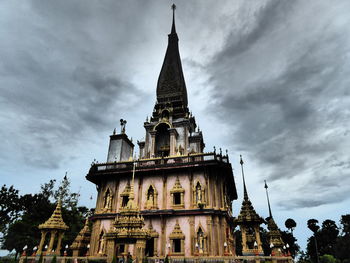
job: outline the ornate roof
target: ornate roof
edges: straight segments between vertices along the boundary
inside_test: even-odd
[[[160,74],[158,79],[157,88],[157,103],[164,105],[168,103],[172,104],[174,108],[174,114],[184,115],[188,111],[187,107],[188,103],[187,98],[187,93],[185,81],[182,68],[181,60],[179,52],[178,41],[179,40],[176,32],[175,23],[175,5],[173,5],[173,20],[172,25],[171,32],[168,36],[168,45],[163,63]]]
[[[91,231],[89,227],[89,221],[87,218],[84,226],[78,234],[71,246],[70,248],[73,250],[75,249],[79,249],[86,246],[86,245],[90,243]]]
[[[170,193],[183,193],[185,191],[182,186],[178,177],[177,176],[175,183],[173,187],[170,191]]]
[[[185,237],[185,236],[180,227],[178,220],[176,220],[176,223],[172,232],[169,236],[170,239],[184,239]]]
[[[259,216],[252,205],[251,201],[249,199],[247,195],[243,200],[240,213],[235,220],[235,223],[239,225],[250,224],[260,224],[264,222],[264,219]]]
[[[115,238],[121,243],[126,243],[130,240],[141,239],[145,239],[149,238],[149,230],[145,229],[144,226],[145,225],[144,220],[136,203],[134,200],[134,178],[136,163],[134,163],[133,176],[131,186],[130,184],[129,200],[126,206],[121,208],[120,213],[115,219],[111,230],[107,233],[107,237]]]
[[[62,207],[61,200],[59,200],[57,204],[56,208],[50,218],[44,223],[39,225],[38,229],[61,230],[66,230],[69,228],[64,222],[62,217],[62,213],[61,211]]]
[[[241,164],[242,169],[242,173],[244,192],[244,196],[242,204],[240,213],[235,220],[234,220],[237,225],[245,225],[243,224],[249,225],[260,224],[264,222],[264,219],[259,216],[255,210],[250,200],[249,199],[247,190],[245,182],[243,166],[244,163],[241,155],[240,165]]]
[[[273,244],[275,248],[282,248],[284,245],[280,231],[277,225],[272,217],[271,216],[268,220],[268,228],[269,232],[268,234],[270,238],[270,243],[272,243]]]

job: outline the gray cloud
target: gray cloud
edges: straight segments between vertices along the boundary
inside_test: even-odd
[[[255,13],[255,24],[248,30],[242,26],[241,31],[229,34],[222,50],[216,54],[209,68],[213,86],[212,95],[215,99],[209,110],[225,115],[230,126],[227,143],[246,153],[259,163],[269,181],[278,180],[291,195],[278,205],[286,208],[309,207],[341,201],[348,198],[349,188],[340,189],[332,186],[333,179],[338,187],[340,178],[338,169],[329,169],[328,159],[331,155],[336,163],[341,163],[349,145],[348,131],[349,115],[346,109],[349,105],[349,62],[346,57],[350,50],[349,31],[348,27],[350,18],[344,10],[346,3],[342,2],[330,9],[322,1],[318,4],[306,4],[301,2],[269,1]],[[349,167],[343,166],[341,178],[350,174]],[[316,9],[322,15],[313,18],[312,14]],[[303,194],[299,197],[293,196],[293,191]],[[316,188],[321,194],[310,195]],[[306,25],[307,31],[299,26]],[[327,170],[327,178],[322,174]],[[336,13],[338,22],[334,20]],[[330,187],[332,192],[328,193]]]

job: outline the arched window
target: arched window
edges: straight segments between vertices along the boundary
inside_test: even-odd
[[[157,204],[157,192],[154,186],[150,185],[146,193],[146,198],[145,209],[158,209]]]
[[[112,201],[113,197],[111,192],[109,188],[108,188],[105,193],[104,196],[103,202],[103,206],[102,211],[105,212],[110,212],[112,208]]]
[[[168,129],[170,128],[168,124],[166,123],[160,123],[156,128],[156,150],[156,154],[158,157],[162,157],[169,156],[170,152],[170,134]]]
[[[207,249],[206,238],[207,238],[201,226],[199,226],[197,230],[196,236],[195,239],[195,249],[196,249],[195,253],[203,254],[207,253]]]
[[[104,253],[105,251],[105,244],[104,235],[104,231],[102,230],[99,236],[99,240],[98,247],[97,252],[98,250],[98,254],[102,255],[106,254]]]

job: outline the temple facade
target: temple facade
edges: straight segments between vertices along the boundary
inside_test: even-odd
[[[173,8],[173,17],[171,32],[168,36],[168,44],[156,89],[156,102],[150,118],[144,122],[145,141],[138,141],[138,156],[134,156],[135,146],[126,134],[125,121],[121,120],[121,133],[114,131],[110,138],[110,142],[106,163],[93,163],[86,178],[95,184],[98,192],[95,213],[90,219],[92,223],[89,256],[106,256],[110,259],[115,256],[131,254],[132,255],[163,258],[167,255],[172,257],[209,256],[221,256],[235,255],[235,248],[233,232],[234,224],[232,213],[232,201],[237,199],[235,182],[228,156],[220,151],[206,152],[202,133],[197,126],[195,117],[189,112],[186,86],[181,63]]]

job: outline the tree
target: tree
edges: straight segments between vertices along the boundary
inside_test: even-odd
[[[9,223],[13,221],[17,218],[18,218],[21,208],[20,199],[18,194],[18,190],[14,189],[14,187],[10,185],[9,189],[6,185],[3,185],[0,190],[0,233],[4,234],[5,233]]]
[[[296,223],[293,219],[289,218],[285,221],[285,224],[286,228],[290,230],[293,236],[293,231],[297,224]]]
[[[294,258],[299,251],[300,248],[298,244],[297,243],[297,239],[290,233],[285,231],[281,231],[281,233],[282,239],[284,243],[289,245],[289,251],[292,257]]]
[[[349,263],[350,261],[349,251],[350,245],[350,214],[346,214],[348,215],[342,215],[340,222],[341,224],[341,234],[342,235],[338,236],[335,248],[335,252],[336,258],[342,260],[344,263],[347,259]]]
[[[56,180],[51,180],[47,183],[41,186],[41,191],[37,194],[28,194],[20,197],[21,211],[21,217],[10,224],[8,230],[4,236],[4,241],[2,245],[2,249],[15,250],[17,255],[22,252],[22,248],[27,244],[28,248],[27,252],[32,253],[31,248],[39,244],[41,235],[37,225],[44,223],[52,214],[55,208],[58,199],[61,199],[63,203],[62,212],[63,219],[69,227],[69,231],[64,235],[63,244],[70,244],[72,243],[83,226],[85,217],[87,216],[88,210],[87,207],[77,207],[79,194],[70,192],[70,182],[66,176],[56,190],[55,186]]]
[[[310,219],[307,221],[307,225],[310,230],[314,233],[314,236],[313,236],[308,239],[307,250],[311,260],[314,262],[320,263],[319,262],[319,258],[318,254],[317,241],[316,234],[320,227],[318,225],[318,220],[314,219]],[[314,245],[313,247],[311,244],[312,242]]]

